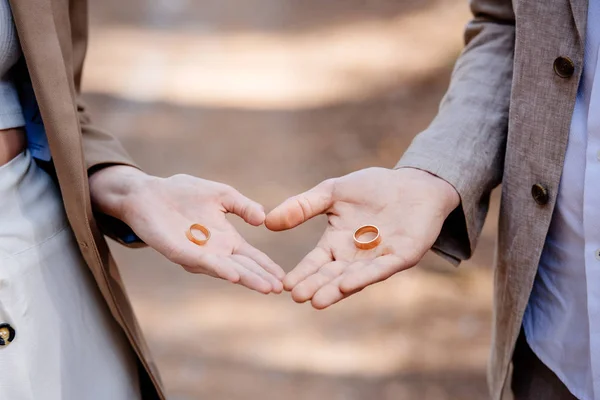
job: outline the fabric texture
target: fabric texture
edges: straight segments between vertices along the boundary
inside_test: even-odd
[[[423,169],[445,180],[455,187],[461,198],[461,205],[446,222],[433,250],[456,264],[470,257],[479,237],[487,213],[490,194],[493,188],[502,183],[501,205],[495,268],[493,337],[488,379],[493,400],[500,399],[505,389],[513,352],[535,277],[555,205],[575,101],[583,64],[587,0],[550,0],[542,2],[519,0],[471,0],[471,7],[474,17],[467,26],[465,36],[466,46],[457,62],[448,91],[432,124],[415,139],[397,166]],[[562,78],[553,68],[559,57],[567,57],[574,64],[574,74]],[[548,194],[548,202],[538,204],[532,195],[533,185],[544,188]]]
[[[11,69],[17,62],[21,55],[18,39],[13,21],[12,14],[8,0],[2,0],[0,3],[0,129],[6,129],[20,127],[25,125],[21,106],[15,86]]]
[[[600,280],[600,226],[597,222],[600,218],[600,191],[595,188],[600,179],[600,65],[598,61],[600,42],[600,0],[590,0],[588,10],[583,71],[579,87],[569,135],[563,172],[558,190],[557,201],[531,296],[525,313],[523,325],[529,345],[534,352],[565,384],[574,395],[583,400],[600,399],[600,321],[597,317],[600,312],[600,292],[597,287]]]
[[[50,400],[131,400],[140,399],[139,384],[136,361],[123,333],[111,316],[80,253],[65,216],[59,192],[49,176],[36,165],[27,151],[0,168],[0,277],[0,321],[10,324],[16,333],[14,341],[0,349],[0,365],[6,373],[0,375],[0,399],[34,400],[41,399]]]
[[[52,163],[47,166],[48,171],[57,180],[67,218],[81,253],[112,316],[121,328],[138,359],[142,398],[146,400],[155,399],[165,399],[158,371],[154,364],[124,287],[119,271],[93,213],[88,184],[88,171],[107,165],[118,164],[136,166],[116,139],[108,133],[94,126],[80,96],[81,78],[87,45],[88,29],[87,0],[10,0],[13,16],[26,66],[17,71],[24,75],[14,79],[30,80],[39,108],[52,156]]]

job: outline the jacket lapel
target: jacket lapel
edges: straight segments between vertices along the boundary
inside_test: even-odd
[[[570,0],[570,3],[575,23],[579,36],[582,40],[582,45],[584,42],[586,32],[587,18],[588,5],[589,1],[587,0]]]
[[[87,186],[77,111],[75,107],[74,94],[72,90],[72,80],[66,67],[57,32],[53,13],[52,0],[10,0],[13,15],[30,77],[42,118],[68,216],[72,226],[77,227],[87,222],[86,211],[87,198],[85,195]]]

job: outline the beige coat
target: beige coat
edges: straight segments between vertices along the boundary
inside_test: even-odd
[[[447,221],[435,246],[435,251],[456,263],[469,257],[477,242],[488,208],[490,191],[502,182],[502,197],[499,226],[499,237],[496,261],[493,341],[489,375],[492,398],[499,399],[506,384],[511,359],[535,276],[556,200],[575,100],[583,65],[585,24],[587,20],[587,0],[472,0],[471,5],[475,18],[467,27],[465,36],[467,44],[457,63],[449,90],[442,103],[438,115],[427,130],[418,136],[400,161],[399,166],[411,166],[426,170],[446,180],[456,188],[461,198],[461,207]]]
[[[86,0],[10,0],[16,26],[30,77],[46,131],[53,159],[53,164],[60,188],[68,218],[85,259],[113,316],[123,329],[133,349],[139,358],[141,386],[144,399],[164,399],[159,378],[126,294],[118,270],[92,212],[88,183],[88,169],[103,164],[133,164],[119,143],[110,135],[92,126],[79,97],[82,69],[87,45],[88,23]]]

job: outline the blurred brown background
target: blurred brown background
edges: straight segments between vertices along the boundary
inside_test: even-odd
[[[469,17],[466,0],[105,0],[91,2],[92,37],[84,86],[98,122],[118,135],[131,153],[148,172],[164,176],[182,172],[229,183],[270,209],[287,197],[307,189],[326,178],[370,166],[392,167],[415,135],[429,123],[448,84],[452,66],[462,46],[462,30]],[[269,297],[202,276],[191,276],[147,249],[134,251],[113,246],[138,315],[158,363],[171,399],[241,400],[486,399],[485,373],[491,324],[491,265],[497,208],[495,201],[475,258],[457,270],[431,255],[418,266],[322,312],[292,302],[288,294]],[[322,217],[292,231],[278,234],[236,223],[247,239],[289,270],[316,244],[325,224]]]

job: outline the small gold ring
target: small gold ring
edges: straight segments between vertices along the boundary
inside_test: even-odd
[[[186,232],[186,235],[189,240],[194,243],[200,246],[202,246],[206,244],[210,238],[211,236],[210,230],[204,226],[196,223],[197,224],[192,224]],[[205,238],[201,239],[198,238],[194,235],[193,230],[196,229],[202,232],[205,236]]]
[[[362,226],[356,230],[353,236],[354,242],[357,248],[364,250],[372,249],[378,246],[381,241],[381,237],[379,229],[373,225],[366,225]],[[359,237],[366,233],[375,233],[376,235],[374,238],[367,241],[363,241],[359,240]]]

